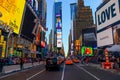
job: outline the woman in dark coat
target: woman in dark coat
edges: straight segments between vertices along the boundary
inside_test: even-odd
[[[0,58],[0,74],[2,72],[3,66],[4,63],[2,58]]]
[[[24,62],[22,58],[20,58],[20,65],[21,71],[23,68],[23,66]]]

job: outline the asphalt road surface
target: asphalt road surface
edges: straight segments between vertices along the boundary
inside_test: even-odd
[[[113,73],[112,73],[108,71],[102,70],[98,68],[92,67],[87,65],[81,64],[80,63],[71,65],[65,65],[64,62],[61,66],[60,70],[54,69],[49,70],[51,71],[47,71],[46,72],[45,67],[44,65],[40,65],[32,68],[30,69],[25,70],[13,73],[5,75],[0,77],[0,80],[120,80],[120,75]]]

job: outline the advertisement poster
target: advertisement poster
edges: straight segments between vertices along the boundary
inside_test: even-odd
[[[113,37],[114,43],[115,45],[119,45],[120,43],[120,24],[116,25],[113,27],[113,29],[114,39]]]
[[[96,15],[97,31],[97,46],[100,47],[108,46],[110,47],[111,45],[111,48],[109,48],[109,51],[119,51],[120,47],[119,49],[120,41],[120,0],[109,0],[106,4],[102,5],[100,6],[102,7],[98,7],[98,8],[95,15]]]
[[[108,26],[109,26],[114,23],[118,21],[120,21],[120,7],[119,0],[110,0],[109,2],[104,5],[99,9],[96,11],[96,16],[97,30],[98,31],[102,29],[107,27]]]
[[[56,19],[56,27],[57,29],[61,29],[62,28],[62,24],[60,16],[57,16]]]
[[[100,47],[109,45],[113,44],[113,39],[112,28],[108,28],[110,29],[107,29],[101,32],[97,33],[97,46]]]
[[[60,39],[58,40],[57,41],[57,48],[61,48],[62,46],[62,40]]]
[[[91,47],[83,46],[81,50],[81,52],[82,56],[86,55],[87,56],[93,56],[93,48]]]
[[[13,28],[14,32],[17,34],[19,34],[19,32],[21,25],[22,18],[24,10],[25,4],[25,0],[0,0],[0,11],[1,15],[0,19],[1,23],[0,24],[3,25],[5,24],[6,25],[12,28]]]

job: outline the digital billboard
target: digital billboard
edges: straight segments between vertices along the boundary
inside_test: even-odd
[[[57,29],[61,29],[62,27],[62,23],[61,19],[60,14],[57,14],[56,17],[56,27]]]
[[[84,41],[96,41],[95,33],[85,33],[84,36]]]
[[[57,41],[57,48],[61,48],[62,46],[62,41],[63,40],[59,39]]]
[[[57,39],[61,39],[62,37],[62,33],[61,32],[57,32]]]
[[[62,29],[57,29],[56,34],[57,44],[57,48],[61,48],[62,46]]]
[[[14,33],[19,34],[19,32],[21,25],[22,18],[24,10],[25,4],[26,3],[25,0],[0,0],[0,12],[2,16],[0,17],[0,21],[4,22],[2,23],[5,24],[13,28],[14,29]]]
[[[95,48],[96,46],[97,48],[97,43],[96,32],[96,28],[92,27],[94,28],[87,28],[82,30],[82,45],[85,46],[90,46]]]
[[[86,55],[87,56],[93,56],[93,51],[92,47],[89,47],[83,46],[81,50],[82,56]]]
[[[34,21],[36,18],[34,14],[32,12],[28,6],[26,6],[25,17],[24,15],[24,20],[21,31],[21,35],[23,35],[23,37],[32,42],[35,36],[33,33],[33,31],[35,27],[33,26],[35,26],[35,22]]]

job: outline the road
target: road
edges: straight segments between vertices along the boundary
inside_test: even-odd
[[[65,65],[64,62],[61,66],[60,70],[57,70],[53,69],[55,70],[46,71],[44,65],[37,66],[30,69],[25,70],[14,73],[13,73],[6,75],[0,77],[0,80],[120,80],[120,75],[113,73],[103,70],[93,67],[92,67],[88,65],[84,65],[79,63],[77,64],[69,65]]]

